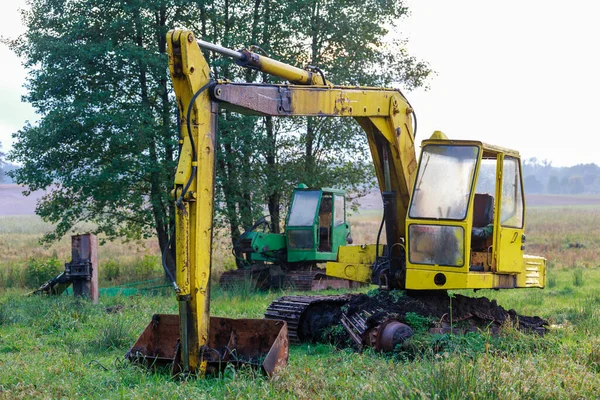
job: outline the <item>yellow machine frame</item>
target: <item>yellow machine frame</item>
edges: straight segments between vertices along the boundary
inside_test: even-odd
[[[405,246],[406,232],[414,220],[407,217],[418,165],[414,146],[413,111],[404,95],[397,89],[334,86],[322,75],[287,65],[247,51],[237,52],[211,45],[217,51],[234,57],[240,65],[276,75],[293,83],[284,85],[237,83],[210,80],[209,67],[199,47],[209,45],[198,41],[189,30],[172,30],[167,35],[169,67],[177,100],[181,125],[180,140],[181,150],[173,194],[176,204],[176,280],[178,291],[182,361],[185,367],[202,373],[206,367],[201,353],[208,340],[209,324],[209,285],[210,279],[217,111],[221,107],[248,114],[286,116],[353,117],[366,133],[380,187],[389,202],[386,225],[390,258],[397,261],[406,256],[399,249],[406,247],[410,255],[410,245]],[[523,255],[520,242],[518,248],[508,238],[524,235],[521,228],[508,232],[498,229],[493,238],[491,261],[486,271],[470,272],[469,238],[464,244],[465,254],[464,268],[437,265],[423,266],[407,262],[390,275],[386,283],[393,288],[420,289],[454,289],[510,287],[544,287],[545,259]],[[383,245],[341,246],[337,261],[327,264],[328,275],[366,282],[372,282],[374,264],[383,252]],[[427,144],[441,143],[453,145],[472,144],[480,149],[476,175],[483,155],[496,155],[499,164],[496,192],[502,185],[501,161],[506,154],[518,157],[518,153],[476,142],[437,140],[423,142]],[[466,230],[472,226],[473,191],[470,193],[468,217],[461,221],[418,220],[419,224],[460,225]],[[496,197],[496,210],[501,208],[501,197]],[[439,285],[439,274],[444,275],[444,284]],[[494,224],[500,226],[498,216]]]

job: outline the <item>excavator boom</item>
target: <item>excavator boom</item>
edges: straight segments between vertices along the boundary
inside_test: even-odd
[[[288,355],[287,324],[281,321],[261,320],[235,320],[210,316],[210,286],[214,196],[217,105],[209,96],[209,90],[215,83],[209,79],[210,70],[191,31],[175,30],[167,34],[169,68],[179,109],[180,127],[180,155],[172,194],[176,208],[175,241],[176,251],[176,294],[179,305],[179,315],[156,315],[126,356],[131,360],[153,365],[170,364],[174,372],[192,372],[201,375],[222,370],[229,362],[259,366],[270,376],[287,363]]]

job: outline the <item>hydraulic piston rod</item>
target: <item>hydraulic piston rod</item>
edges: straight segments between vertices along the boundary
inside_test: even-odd
[[[196,41],[200,48],[201,48],[221,54],[236,60],[240,60],[244,58],[244,55],[240,52],[229,49],[222,46],[211,43],[198,39]]]
[[[292,83],[302,85],[331,85],[331,83],[325,79],[323,73],[316,69],[317,73],[292,66],[275,60],[268,57],[259,55],[246,49],[239,51],[232,50],[221,46],[197,39],[197,44],[201,48],[221,54],[234,59],[238,65],[243,67],[257,70],[287,80]]]

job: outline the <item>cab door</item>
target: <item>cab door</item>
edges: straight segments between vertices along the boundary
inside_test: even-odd
[[[498,166],[497,200],[496,210],[500,210],[495,217],[496,235],[496,273],[511,273],[520,272],[523,268],[523,253],[524,213],[525,209],[522,186],[520,162],[519,158],[508,156],[500,156]]]
[[[332,239],[331,237],[332,246],[331,251],[337,254],[339,246],[347,245],[346,241],[349,233],[349,228],[346,219],[345,196],[341,194],[334,194],[333,220],[332,223]]]

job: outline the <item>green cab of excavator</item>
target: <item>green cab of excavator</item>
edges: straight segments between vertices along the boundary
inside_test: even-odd
[[[423,141],[420,161],[406,221],[406,289],[440,289],[544,287],[545,277],[545,259],[525,255],[525,202],[519,152],[475,141],[438,139]]]
[[[268,225],[264,219],[260,220],[246,231],[241,237],[236,247],[237,258],[243,262],[238,267],[248,267],[257,263],[265,262],[274,263],[316,263],[336,260],[338,247],[350,241],[350,226],[346,219],[345,192],[341,190],[326,188],[309,188],[303,184],[299,184],[293,191],[286,221],[285,233],[276,233],[266,232],[263,228]]]
[[[238,269],[224,272],[219,279],[220,286],[229,288],[248,283],[261,289],[288,287],[308,291],[330,288],[349,288],[357,286],[350,281],[326,276],[325,271],[318,265],[329,261],[336,260],[339,247],[351,242],[350,225],[346,220],[345,191],[328,188],[310,188],[301,183],[292,191],[284,232],[280,233],[269,232],[269,225],[264,216],[244,232],[234,246],[234,253]]]
[[[288,262],[300,262],[304,261],[319,262],[336,260],[338,248],[350,241],[350,226],[346,220],[345,191],[328,188],[315,189],[306,187],[306,185],[301,184],[294,189],[286,222],[286,238],[288,246],[287,257]]]

